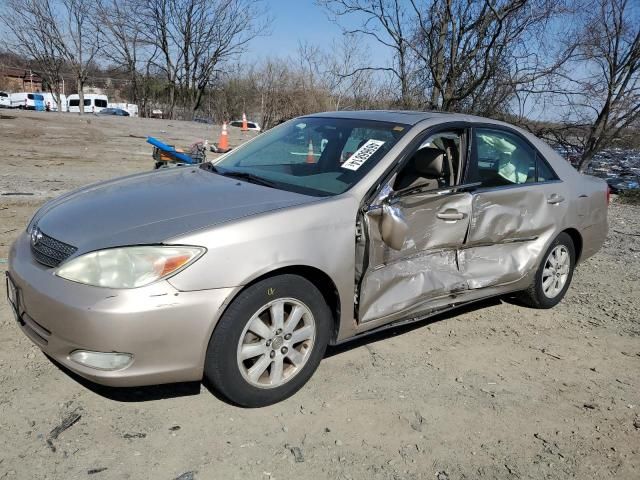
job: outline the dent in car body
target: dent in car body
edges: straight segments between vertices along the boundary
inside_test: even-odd
[[[540,140],[527,133],[500,122],[463,115],[404,112],[333,112],[314,116],[379,120],[412,125],[386,155],[351,189],[334,197],[318,198],[241,182],[188,168],[134,176],[79,190],[46,204],[35,217],[45,232],[79,247],[77,255],[102,248],[141,243],[191,244],[204,246],[208,251],[198,261],[156,286],[126,293],[73,284],[55,277],[30,256],[26,234],[21,236],[9,257],[9,268],[36,320],[53,332],[52,341],[43,350],[63,362],[71,348],[88,347],[105,351],[136,351],[135,363],[125,371],[101,374],[76,367],[82,375],[107,384],[131,385],[200,379],[208,341],[219,317],[244,286],[261,277],[287,268],[306,267],[326,275],[335,287],[339,301],[336,342],[401,319],[417,318],[462,303],[527,288],[540,256],[556,235],[567,228],[575,229],[583,239],[583,259],[599,250],[606,234],[605,183],[582,176]],[[390,249],[381,239],[381,217],[371,212],[361,214],[370,194],[419,135],[449,123],[488,123],[516,131],[529,140],[549,162],[561,180],[557,183],[481,191],[445,194],[421,193],[402,198],[392,206],[401,210],[409,227],[401,250]],[[152,295],[179,293],[173,300],[182,304],[163,307]],[[452,209],[464,214],[461,220],[452,221],[436,218],[441,210]],[[546,203],[546,195],[559,192],[566,200],[557,206]],[[166,363],[167,351],[180,361]],[[139,339],[151,335],[149,344],[140,345]]]
[[[365,220],[369,242],[368,269],[363,278],[360,292],[359,321],[366,322],[397,313],[401,314],[412,305],[417,309],[430,299],[460,289],[465,280],[457,267],[456,250],[462,246],[467,232],[471,210],[471,195],[467,193],[453,193],[446,195],[430,192],[398,198],[393,207],[401,212],[409,228],[402,248],[398,250],[391,248],[382,238],[383,216],[368,213]],[[463,219],[455,221],[447,221],[437,218],[438,213],[453,210],[463,214]]]

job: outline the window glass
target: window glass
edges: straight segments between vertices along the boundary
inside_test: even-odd
[[[228,153],[215,164],[221,174],[238,173],[248,173],[272,182],[277,188],[315,195],[334,195],[344,192],[361,179],[405,133],[407,126],[382,122],[345,119],[307,117],[296,120],[275,128],[259,136],[244,146]]]
[[[340,162],[342,163],[349,158],[360,148],[371,139],[373,139],[385,142],[395,142],[394,137],[394,132],[391,130],[382,130],[378,128],[353,128],[348,136],[340,153]],[[321,148],[323,148],[323,144],[321,140]]]
[[[558,178],[554,171],[551,168],[544,160],[539,157],[537,158],[538,166],[537,181],[542,182],[554,180],[557,180]]]
[[[522,184],[536,181],[536,156],[534,150],[523,141],[515,135],[503,131],[483,129],[477,129],[474,134],[475,158],[469,164],[468,182],[480,182],[485,187]]]
[[[27,97],[29,100],[33,100],[34,99],[34,95],[32,94],[28,94]]]
[[[411,158],[398,173],[393,186],[394,190],[403,190],[408,188],[419,187],[423,190],[434,190],[455,184],[460,163],[460,151],[461,133],[456,131],[449,131],[435,133],[423,141],[418,149],[413,153]],[[434,175],[426,176],[417,171],[414,162],[418,156],[421,162],[426,162],[442,161],[442,170],[439,176]]]
[[[72,99],[70,100],[69,101],[69,106],[74,107],[78,107],[79,105],[79,99]]]
[[[95,99],[95,106],[101,108],[106,108],[107,106],[107,101],[103,99]]]
[[[237,127],[241,127],[242,125],[243,124],[239,121],[232,121],[230,124],[230,126]]]

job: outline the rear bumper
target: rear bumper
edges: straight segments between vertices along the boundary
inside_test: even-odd
[[[230,288],[188,292],[178,291],[165,280],[146,287],[126,290],[117,290],[81,285],[55,276],[52,269],[42,266],[31,257],[28,235],[23,234],[14,243],[9,254],[9,274],[19,293],[20,329],[50,357],[81,376],[99,384],[111,386],[136,386],[198,380],[202,379],[204,360],[209,338],[220,315],[235,289]],[[68,355],[75,350],[128,353],[133,355],[133,362],[123,370],[111,371],[98,370],[76,363]]]

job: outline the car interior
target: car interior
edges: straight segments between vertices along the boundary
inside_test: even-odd
[[[435,190],[455,185],[461,164],[460,149],[462,131],[448,131],[436,133],[424,141],[397,174],[393,183],[393,190],[398,191],[410,190],[419,187],[423,191]]]

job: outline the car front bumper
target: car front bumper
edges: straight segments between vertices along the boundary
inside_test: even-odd
[[[78,284],[55,276],[54,270],[40,264],[32,257],[28,235],[24,232],[12,246],[9,256],[8,276],[17,289],[18,305],[18,322],[23,332],[47,355],[74,372],[96,383],[109,386],[136,386],[202,380],[204,360],[209,339],[219,317],[235,289],[229,288],[187,292],[179,291],[166,281],[135,289],[109,289]],[[82,365],[70,359],[70,354],[77,350],[127,353],[133,356],[132,362],[125,368],[118,370],[102,370]]]

